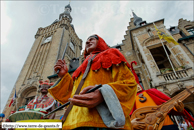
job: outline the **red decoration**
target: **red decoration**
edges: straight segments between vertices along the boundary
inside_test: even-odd
[[[44,82],[40,80],[40,82],[39,80],[40,85],[47,85],[51,86],[55,83],[51,82],[53,83],[49,83],[49,80],[45,80]]]
[[[98,39],[98,43],[95,49],[92,53],[92,54],[88,55],[85,49],[84,53],[84,57],[86,58],[80,67],[76,69],[76,70],[73,74],[72,79],[73,77],[73,80],[79,76],[81,72],[84,73],[87,66],[88,60],[92,58],[94,55],[94,54],[99,53],[94,59],[92,63],[91,68],[93,70],[97,70],[101,68],[109,68],[114,64],[120,64],[122,62],[126,62],[126,64],[130,69],[130,65],[129,64],[121,52],[117,49],[113,48],[109,48],[106,43],[102,38],[98,36],[99,40]]]

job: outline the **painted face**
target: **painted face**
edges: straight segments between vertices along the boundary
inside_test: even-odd
[[[40,89],[41,93],[46,93],[47,94],[48,93],[48,89],[51,87],[48,85],[41,85]]]
[[[89,54],[93,52],[97,45],[98,41],[96,38],[92,37],[91,37],[87,39],[85,49],[86,47],[86,52],[89,53]]]

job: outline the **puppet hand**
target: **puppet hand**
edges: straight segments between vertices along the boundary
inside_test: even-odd
[[[174,103],[175,107],[176,108],[178,112],[182,112],[184,109],[184,104],[179,100]]]
[[[138,121],[141,119],[138,118],[136,118],[131,121],[131,122],[133,129],[138,130],[144,129],[146,126],[144,122]]]
[[[70,101],[74,104],[72,105],[76,105],[82,107],[94,108],[95,107],[99,104],[104,101],[104,100],[101,93],[98,89],[93,92],[89,93],[85,93],[89,90],[95,87],[96,86],[89,86],[85,88],[80,92],[80,95],[74,95],[73,98],[69,98],[69,102]]]
[[[58,76],[62,79],[63,77],[68,71],[65,61],[66,60],[61,60],[59,59],[55,65],[54,68],[55,72],[57,72],[59,70]]]

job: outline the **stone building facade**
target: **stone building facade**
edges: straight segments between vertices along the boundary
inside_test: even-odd
[[[129,26],[127,26],[126,35],[125,34],[121,44],[118,44],[112,47],[120,50],[129,63],[136,60],[137,64],[134,68],[144,89],[156,88],[170,97],[172,97],[184,90],[186,86],[194,85],[194,38],[194,22],[181,19],[179,19],[178,26],[174,26],[167,30],[164,24],[164,18],[150,23],[145,22],[133,12],[133,18],[130,19]],[[53,67],[57,60],[61,58],[65,49],[67,42],[69,45],[66,52],[65,59],[69,68],[69,73],[72,74],[73,72],[84,59],[81,54],[82,46],[82,40],[77,35],[72,24],[71,25],[72,18],[70,14],[71,10],[70,5],[66,5],[64,13],[59,15],[59,20],[54,21],[52,24],[44,28],[39,28],[35,36],[35,41],[15,85],[18,94],[17,103],[17,107],[26,105],[26,103],[39,94],[38,89],[38,81],[48,79],[52,82],[56,82],[59,78],[54,72]],[[164,49],[155,29],[153,24],[154,22],[158,29],[172,36],[175,40],[179,42],[179,46],[172,43],[168,43],[163,39]],[[194,95],[190,95],[187,99],[183,101],[187,110],[194,116]],[[6,117],[10,115],[11,111],[16,110],[16,103],[15,106],[8,107],[10,101],[14,93],[14,88],[8,100],[3,112],[6,116]],[[64,113],[64,109],[57,111],[56,118],[59,118]],[[169,58],[169,60],[166,54],[164,48],[165,48]],[[172,65],[175,71],[172,71]]]
[[[190,86],[190,85],[194,86],[194,21],[190,21],[179,19],[178,26],[173,26],[168,29],[164,26],[164,19],[159,20],[149,23],[145,22],[133,12],[133,17],[130,21],[125,35],[121,45],[114,46],[119,49],[127,59],[128,62],[135,61],[137,62],[137,66],[133,66],[139,78],[140,82],[144,89],[155,88],[159,90],[167,95],[172,98],[173,97],[182,91],[186,89],[186,86]],[[164,40],[160,40],[155,29],[154,23],[158,29],[167,34],[172,36],[180,45],[176,45],[173,43],[169,43]],[[188,98],[183,101],[186,110],[194,117],[194,96],[192,93]],[[169,59],[168,58],[165,52],[166,49]],[[163,42],[164,48],[162,45]]]
[[[35,40],[33,45],[26,60],[13,89],[5,106],[3,112],[5,114],[5,118],[9,116],[11,112],[12,111],[16,111],[16,107],[18,109],[23,106],[24,106],[37,95],[40,95],[39,88],[39,80],[44,80],[42,81],[48,80],[47,76],[54,75],[55,73],[53,67],[58,59],[61,59],[67,44],[68,42],[68,45],[64,59],[66,60],[67,65],[68,67],[71,61],[74,57],[79,57],[81,53],[82,47],[82,41],[75,32],[73,24],[71,24],[72,20],[72,18],[70,14],[71,10],[72,10],[70,5],[67,5],[64,12],[59,15],[59,19],[55,20],[52,24],[48,26],[43,28],[39,28],[35,36]],[[17,99],[16,97],[17,101],[14,101],[13,105],[9,108],[9,104],[15,92],[15,88],[16,86]]]

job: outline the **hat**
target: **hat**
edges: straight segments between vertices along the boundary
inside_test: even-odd
[[[49,83],[49,80],[41,81],[42,80],[39,81],[40,85],[47,85],[52,86],[54,83],[53,82]],[[40,87],[40,86],[39,85],[39,87]]]

